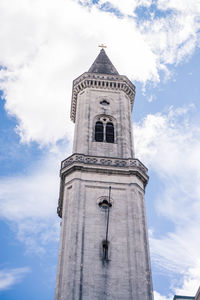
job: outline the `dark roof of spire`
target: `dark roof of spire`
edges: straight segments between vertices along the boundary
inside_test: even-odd
[[[99,54],[94,62],[90,68],[88,72],[93,73],[107,74],[112,75],[119,75],[119,74],[111,62],[106,53],[104,49],[101,49],[100,53]]]

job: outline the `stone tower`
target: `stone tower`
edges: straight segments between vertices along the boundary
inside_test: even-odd
[[[73,84],[71,110],[71,118],[75,125],[73,154],[61,163],[61,181],[58,214],[62,219],[59,256],[55,296],[55,300],[96,300],[152,300],[153,296],[147,231],[144,198],[145,187],[148,180],[147,169],[134,155],[131,113],[135,95],[135,87],[127,77],[119,74],[111,62],[103,48],[89,70],[74,80]]]

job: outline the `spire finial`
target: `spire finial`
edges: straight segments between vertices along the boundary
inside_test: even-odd
[[[107,48],[107,46],[103,44],[102,44],[97,47],[99,47],[103,49],[103,48]]]

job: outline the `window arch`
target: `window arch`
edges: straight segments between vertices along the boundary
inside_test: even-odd
[[[116,123],[113,117],[105,115],[100,115],[95,118],[94,131],[94,141],[99,142],[115,143],[115,125]]]
[[[104,134],[104,129],[103,122],[99,121],[97,121],[95,125],[95,141],[99,142],[103,142]]]
[[[106,125],[106,142],[110,143],[114,143],[114,126],[112,122],[107,122]]]

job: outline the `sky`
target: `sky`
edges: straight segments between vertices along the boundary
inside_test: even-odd
[[[148,167],[150,177],[145,196],[155,300],[172,300],[174,294],[194,296],[200,284],[200,150],[200,87],[199,83],[200,65],[200,0],[194,0],[60,0],[0,0],[0,166],[0,226],[1,230],[0,271],[0,299],[5,300],[52,300],[54,294],[59,242],[60,220],[56,213],[59,190],[59,176],[60,162],[71,154],[74,125],[70,120],[70,110],[72,82],[75,78],[89,69],[99,52],[98,44],[107,44],[106,52],[119,73],[127,76],[136,85],[136,96],[132,116],[136,156]]]

